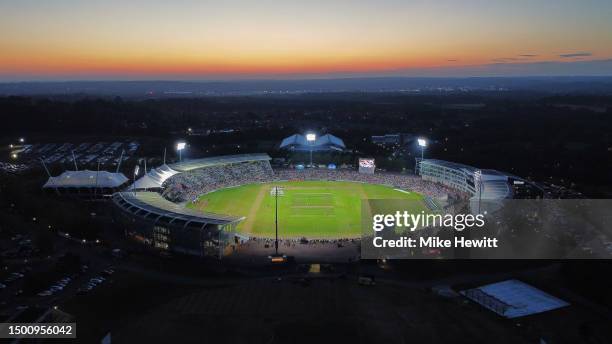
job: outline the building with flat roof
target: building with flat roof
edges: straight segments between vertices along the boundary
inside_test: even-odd
[[[534,287],[518,280],[508,280],[500,282],[486,285],[459,292],[466,297],[501,316],[510,319],[531,315],[554,310],[560,308],[569,306],[569,303]]]

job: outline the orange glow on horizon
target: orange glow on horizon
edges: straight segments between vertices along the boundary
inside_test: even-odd
[[[390,71],[414,68],[433,68],[452,64],[433,57],[418,59],[365,59],[355,58],[348,61],[327,59],[305,59],[301,60],[297,58],[265,61],[254,60],[248,61],[228,61],[224,63],[219,61],[199,62],[189,58],[182,61],[178,59],[168,59],[164,61],[155,61],[119,59],[108,59],[100,60],[90,59],[64,58],[37,60],[15,60],[7,62],[0,59],[4,72],[32,72],[44,74],[119,73],[138,75],[154,74],[158,75],[169,74],[199,75],[232,74],[303,74],[349,72],[357,72]],[[481,62],[477,60],[469,61],[462,60],[462,64],[473,64]],[[66,63],[67,59],[71,63]]]
[[[260,76],[301,74],[386,73],[487,65],[498,63],[569,62],[612,58],[612,4],[590,7],[571,2],[533,2],[519,6],[509,2],[494,2],[442,0],[429,2],[311,0],[307,2],[229,0],[218,3],[182,0],[179,4],[154,0],[87,2],[74,1],[46,2],[25,0],[17,2],[0,2],[0,80],[5,76],[26,79],[40,76],[59,77],[103,77],[107,76],[156,77]]]

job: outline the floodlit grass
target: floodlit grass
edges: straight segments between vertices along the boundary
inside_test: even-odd
[[[246,217],[238,226],[238,231],[255,236],[274,237],[274,227],[275,198],[271,190],[275,185],[283,189],[278,198],[279,228],[279,237],[336,238],[359,237],[361,232],[361,199],[416,200],[413,211],[426,210],[425,206],[421,201],[424,196],[411,192],[401,192],[387,186],[348,182],[318,181],[292,181],[284,182],[247,185],[219,190],[201,196],[193,203],[188,204],[188,207],[205,211]]]

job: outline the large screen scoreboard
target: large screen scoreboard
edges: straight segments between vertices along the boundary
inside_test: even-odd
[[[364,158],[360,158],[359,161],[359,173],[372,174],[374,174],[375,170],[375,161],[374,159]]]

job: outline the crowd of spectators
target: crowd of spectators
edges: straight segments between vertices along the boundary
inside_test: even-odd
[[[419,176],[388,173],[363,174],[354,170],[344,169],[335,170],[317,169],[296,170],[292,169],[281,169],[273,171],[268,161],[255,161],[249,162],[211,166],[175,175],[168,179],[164,184],[163,196],[174,202],[181,202],[194,200],[201,195],[218,189],[260,182],[310,180],[349,181],[386,185],[403,190],[418,192],[438,199],[456,195],[456,191],[442,185],[422,180]]]
[[[275,170],[275,180],[319,180],[350,181],[386,185],[403,190],[408,190],[427,195],[434,198],[443,198],[451,194],[455,194],[455,191],[443,185],[423,180],[420,176],[402,174],[386,173],[365,174],[352,170],[337,170],[317,169],[295,170],[286,169],[288,170]]]
[[[179,202],[190,201],[201,195],[217,189],[257,182],[265,182],[273,179],[274,174],[268,161],[253,161],[247,162],[209,166],[191,171],[174,175],[164,182],[164,190],[162,195],[169,200],[175,202]]]

